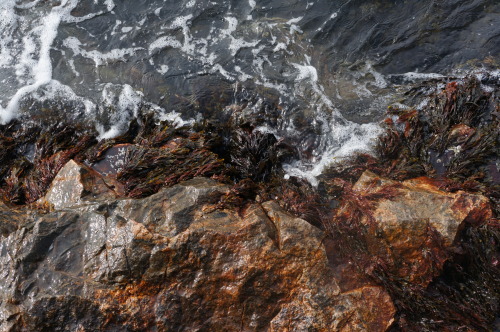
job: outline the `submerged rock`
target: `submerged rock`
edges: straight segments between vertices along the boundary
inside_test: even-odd
[[[323,243],[324,233],[300,218],[293,217],[273,202],[252,203],[239,211],[213,208],[215,202],[229,190],[226,186],[207,178],[196,178],[165,189],[144,199],[115,199],[112,191],[100,190],[103,179],[71,160],[59,173],[45,199],[55,210],[49,213],[33,213],[24,219],[8,219],[12,212],[1,206],[1,218],[17,224],[0,240],[0,271],[3,282],[0,288],[0,330],[7,331],[76,330],[81,331],[211,330],[332,331],[386,330],[394,318],[394,307],[388,295],[380,288],[370,287],[341,293],[329,263]],[[88,186],[88,176],[96,186]]]

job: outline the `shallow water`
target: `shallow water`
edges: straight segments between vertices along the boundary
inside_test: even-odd
[[[308,177],[312,181],[329,162],[358,150],[366,150],[379,132],[378,122],[389,104],[399,102],[406,86],[416,81],[450,75],[460,75],[472,68],[498,68],[497,56],[500,52],[500,3],[495,0],[397,1],[265,0],[232,1],[228,0],[203,1],[199,0],[168,1],[150,0],[55,0],[43,1],[3,0],[0,4],[0,122],[5,123],[16,117],[29,119],[45,108],[56,110],[64,120],[93,122],[103,139],[121,134],[145,104],[157,111],[159,117],[171,119],[180,124],[206,118],[235,115],[246,118],[259,117],[260,129],[270,131],[279,137],[292,137],[303,152],[301,160],[287,166],[288,174]]]

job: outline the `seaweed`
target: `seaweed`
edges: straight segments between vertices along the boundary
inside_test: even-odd
[[[365,277],[382,286],[389,292],[397,308],[397,316],[392,331],[432,331],[489,330],[500,309],[500,244],[498,220],[500,195],[498,176],[494,168],[500,159],[498,146],[500,124],[498,95],[500,88],[497,84],[493,90],[483,90],[477,77],[472,76],[456,82],[445,82],[444,87],[415,89],[412,93],[426,90],[423,98],[427,101],[421,109],[405,109],[389,108],[385,124],[385,132],[374,147],[375,155],[358,154],[347,160],[334,164],[323,174],[321,179],[328,195],[342,201],[334,217],[322,220],[323,226],[332,240],[334,250],[343,260],[353,262],[360,278]],[[440,250],[440,237],[430,228],[428,238],[432,243],[428,247],[438,249],[427,251],[427,257],[431,263],[439,265],[444,262],[444,270],[426,287],[409,281],[394,273],[391,267],[393,263],[384,253],[370,254],[369,247],[378,240],[371,235],[370,213],[373,209],[372,203],[384,196],[389,199],[394,196],[393,188],[373,196],[351,190],[353,185],[366,169],[382,176],[399,181],[422,176],[428,177],[443,190],[452,192],[462,190],[483,194],[490,199],[494,217],[489,224],[480,226],[470,223],[460,233],[452,250]]]
[[[0,155],[0,183],[1,187],[0,193],[4,201],[17,205],[33,203],[46,192],[57,172],[72,158],[79,159],[84,151],[97,142],[91,129],[66,123],[57,123],[43,128],[34,123],[21,123],[15,120],[11,123],[0,127],[0,144],[5,148]]]
[[[264,121],[277,121],[274,103],[263,103],[263,111],[255,115],[256,120],[248,121],[238,115],[247,104],[233,105],[231,114],[223,113],[218,120],[206,120],[190,126],[178,127],[167,121],[159,121],[152,110],[144,108],[122,136],[111,139],[98,141],[96,132],[92,128],[65,123],[51,124],[13,122],[0,127],[0,195],[5,202],[18,205],[34,203],[45,194],[58,171],[72,158],[91,166],[107,157],[107,150],[121,144],[127,144],[123,168],[113,175],[124,187],[123,196],[136,198],[151,195],[166,187],[197,176],[211,177],[229,185],[229,192],[213,199],[215,209],[238,209],[241,213],[248,204],[274,199],[287,211],[325,230],[340,257],[354,264],[359,274],[384,287],[390,294],[399,312],[393,330],[419,331],[472,329],[487,330],[499,309],[500,283],[499,259],[500,235],[497,219],[479,227],[464,227],[452,252],[427,252],[430,262],[438,267],[445,259],[444,272],[425,288],[403,279],[394,272],[394,262],[383,251],[374,256],[369,250],[378,240],[373,237],[374,220],[371,214],[379,199],[394,199],[399,193],[397,184],[386,185],[375,191],[370,187],[365,191],[354,190],[353,186],[365,169],[397,181],[423,176],[431,177],[444,191],[464,190],[483,194],[490,198],[496,219],[500,213],[500,193],[498,176],[492,168],[499,162],[498,142],[500,122],[498,97],[500,86],[489,92],[481,89],[481,82],[474,76],[455,82],[433,82],[444,85],[434,88],[426,86],[410,92],[428,101],[419,109],[389,108],[384,132],[374,148],[375,155],[359,154],[335,164],[325,171],[318,189],[299,177],[285,178],[282,163],[303,153],[294,148],[293,143],[256,129]],[[429,248],[440,248],[440,238],[429,228]],[[214,105],[209,105],[206,114],[214,113]]]
[[[147,148],[140,146],[136,146],[127,152],[124,169],[117,174],[117,179],[125,185],[125,192],[127,196],[136,198],[150,195],[158,191],[161,187],[170,186],[182,181],[190,179],[197,176],[210,176],[218,173],[223,170],[223,164],[217,156],[209,151],[201,147],[188,148],[187,144],[181,144],[185,147],[171,149],[153,148]]]
[[[399,181],[422,176],[426,176],[443,182],[442,190],[472,190],[488,196],[493,204],[497,201],[500,182],[497,165],[500,160],[500,150],[498,146],[500,138],[500,123],[498,95],[500,91],[500,86],[496,86],[492,92],[483,90],[477,77],[471,76],[457,82],[449,82],[441,89],[437,88],[425,97],[426,102],[421,109],[401,109],[390,107],[388,111],[388,118],[384,121],[385,131],[378,139],[374,147],[374,156],[359,154],[347,160],[332,165],[321,177],[325,180],[336,178],[341,178],[352,182],[356,180],[363,171],[368,169],[382,176]],[[495,213],[498,217],[498,207]]]
[[[335,201],[321,194],[308,182],[304,179],[291,176],[288,180],[281,177],[273,177],[264,187],[260,194],[262,200],[274,200],[283,208],[292,214],[307,221],[312,224],[318,227],[322,227],[322,221],[328,218],[331,214],[336,203]]]
[[[391,330],[416,331],[468,331],[472,330],[487,331],[491,329],[491,325],[500,309],[500,266],[498,262],[500,255],[500,229],[497,225],[484,225],[476,228],[470,227],[463,230],[454,255],[445,263],[443,272],[426,288],[393,277],[381,268],[375,269],[373,274],[390,294],[398,308],[397,324]]]

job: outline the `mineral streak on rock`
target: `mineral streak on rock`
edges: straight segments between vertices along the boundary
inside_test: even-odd
[[[229,188],[211,179],[197,178],[179,184],[142,199],[116,199],[107,191],[91,192],[95,188],[84,183],[85,176],[92,176],[93,183],[103,184],[103,180],[80,164],[70,160],[58,174],[45,198],[55,210],[48,213],[32,213],[22,219],[5,206],[0,207],[0,218],[11,216],[15,229],[8,228],[0,244],[0,269],[3,282],[0,288],[0,329],[6,331],[74,330],[79,331],[182,331],[202,330],[251,331],[333,331],[384,331],[393,322],[395,310],[391,300],[382,288],[368,287],[341,294],[323,246],[324,233],[308,223],[287,213],[274,202],[252,203],[242,214],[231,210],[206,208],[213,203],[215,197],[224,195]],[[86,193],[93,198],[86,201]]]

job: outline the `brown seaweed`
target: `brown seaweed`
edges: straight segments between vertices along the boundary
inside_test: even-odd
[[[392,272],[392,261],[383,254],[375,255],[369,253],[368,247],[373,239],[368,234],[373,222],[370,214],[378,200],[395,198],[398,194],[398,187],[390,184],[373,193],[353,191],[353,185],[366,169],[397,181],[425,175],[436,181],[443,190],[453,191],[462,190],[480,193],[489,197],[498,219],[500,195],[499,184],[491,167],[499,160],[499,87],[493,92],[483,91],[477,78],[470,77],[458,82],[445,82],[444,88],[427,89],[427,105],[418,110],[389,109],[386,130],[375,147],[375,156],[359,154],[324,171],[319,188],[315,188],[301,178],[285,179],[281,162],[299,155],[292,145],[269,134],[255,130],[256,123],[239,122],[230,117],[216,121],[205,121],[190,127],[177,127],[167,121],[159,121],[145,108],[124,134],[113,139],[97,141],[95,129],[64,123],[52,125],[32,123],[24,124],[15,121],[0,127],[0,199],[12,204],[29,204],[43,196],[57,173],[69,159],[75,159],[91,166],[105,157],[108,150],[121,144],[127,144],[124,166],[114,177],[122,184],[127,197],[143,197],[180,182],[198,176],[212,177],[231,186],[227,193],[214,198],[214,207],[244,210],[248,204],[273,199],[289,212],[325,230],[337,251],[354,264],[360,276],[385,287],[399,311],[393,329],[409,331],[458,330],[488,330],[499,308],[500,286],[500,235],[497,219],[482,227],[464,227],[454,252],[447,253],[444,272],[425,288],[405,281]],[[439,238],[429,228],[430,247],[439,248]],[[428,252],[438,266],[444,258],[440,253]]]
[[[14,204],[26,204],[34,202],[45,193],[56,174],[64,165],[68,161],[73,158],[78,160],[83,152],[96,142],[94,133],[89,129],[65,123],[56,124],[44,127],[40,127],[33,123],[22,124],[14,120],[10,125],[0,126],[0,141],[5,148],[0,155],[0,162],[2,166],[0,170],[0,191],[4,201]]]
[[[498,145],[500,124],[498,115],[499,105],[497,96],[500,86],[493,92],[482,91],[477,77],[468,77],[462,81],[448,83],[427,96],[428,103],[420,110],[389,109],[385,132],[379,139],[375,147],[375,157],[359,154],[340,164],[333,165],[322,175],[322,181],[330,196],[341,199],[343,210],[337,212],[335,218],[322,220],[324,229],[328,232],[337,252],[343,252],[346,260],[353,262],[359,274],[384,287],[390,294],[398,310],[397,318],[391,330],[398,331],[450,331],[489,330],[500,309],[500,244],[498,220],[493,218],[489,224],[478,227],[467,226],[463,229],[453,252],[448,252],[444,258],[440,252],[429,252],[429,258],[437,264],[445,260],[444,270],[427,288],[402,279],[391,272],[391,262],[383,253],[375,256],[369,254],[367,247],[372,239],[367,235],[369,225],[360,224],[361,217],[370,219],[371,203],[377,199],[352,191],[352,185],[366,169],[397,181],[425,175],[436,182],[441,189],[451,191],[463,190],[480,193],[490,198],[495,216],[499,217],[499,184],[490,166],[500,160]],[[439,236],[433,236],[433,230],[429,230],[429,239],[435,243],[429,247],[439,248]]]

